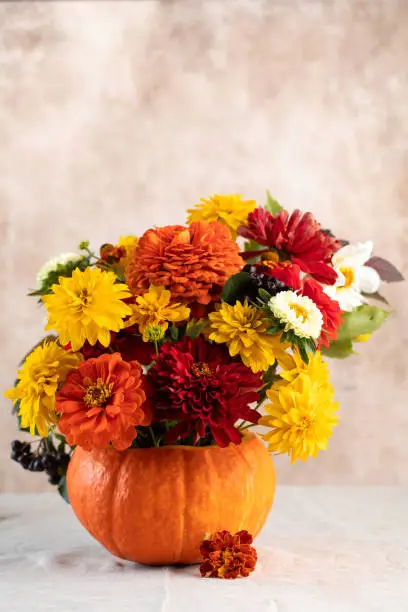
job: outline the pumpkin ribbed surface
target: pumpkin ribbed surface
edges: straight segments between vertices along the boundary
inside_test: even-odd
[[[271,458],[262,442],[255,435],[248,435],[240,445],[230,444],[227,448],[173,446],[144,449],[131,449],[119,452],[112,448],[88,452],[77,446],[69,465],[67,480],[70,501],[75,514],[87,530],[105,547],[116,556],[146,564],[196,563],[200,560],[199,546],[206,535],[225,529],[234,532],[245,529],[255,536],[259,533],[264,524],[273,501],[276,483],[275,471]]]

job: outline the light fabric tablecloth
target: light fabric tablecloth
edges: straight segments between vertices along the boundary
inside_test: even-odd
[[[50,611],[69,612],[185,612],[408,612],[408,490],[393,488],[278,487],[275,504],[265,529],[256,541],[259,558],[256,570],[249,578],[232,581],[199,578],[198,566],[151,568],[120,561],[112,556],[93,540],[77,521],[70,508],[56,494],[20,495],[0,494],[0,612],[46,612]]]

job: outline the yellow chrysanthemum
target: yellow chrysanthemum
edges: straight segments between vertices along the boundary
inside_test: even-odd
[[[51,425],[56,424],[56,415],[54,410],[56,393],[60,384],[64,382],[69,372],[77,367],[83,358],[81,354],[64,350],[55,340],[47,341],[38,346],[27,356],[22,367],[18,372],[18,382],[15,387],[5,392],[5,396],[15,403],[20,399],[19,412],[22,427],[30,429],[31,435],[35,436],[35,429],[43,437],[47,436]]]
[[[110,344],[110,331],[117,332],[124,327],[123,319],[132,313],[130,306],[124,303],[123,299],[132,296],[126,284],[116,283],[116,277],[114,273],[88,267],[85,271],[74,270],[71,278],[60,278],[59,283],[52,286],[53,293],[42,297],[48,312],[48,319],[46,330],[54,330],[58,332],[61,342],[64,346],[70,342],[73,351],[79,350],[87,340],[93,346],[98,340],[105,348]]]
[[[209,339],[219,343],[227,344],[230,355],[234,357],[239,354],[244,364],[254,372],[265,371],[277,360],[282,365],[288,362],[288,356],[285,350],[289,345],[280,341],[280,334],[271,335],[266,332],[269,326],[264,312],[245,301],[244,305],[239,302],[232,306],[224,302],[218,311],[209,314],[210,327],[209,332]]]
[[[126,249],[126,253],[125,257],[121,258],[120,263],[123,269],[124,273],[126,273],[127,268],[130,263],[132,259],[133,252],[136,247],[138,243],[138,237],[131,235],[126,236],[120,236],[118,242],[118,247],[123,247]]]
[[[271,428],[271,431],[262,436],[268,443],[270,452],[287,453],[291,458],[292,465],[298,458],[304,461],[309,457],[316,457],[319,451],[327,448],[328,441],[338,420],[335,414],[338,408],[338,403],[333,401],[333,389],[326,375],[325,379],[319,376],[316,380],[308,374],[300,374],[289,384],[285,386],[275,386],[266,393],[271,402],[264,407],[267,414],[260,419],[259,424]]]
[[[289,357],[289,359],[285,365],[285,369],[279,372],[280,376],[285,384],[292,382],[301,374],[306,374],[315,382],[323,386],[329,384],[329,371],[328,364],[323,361],[320,351],[308,354],[309,360],[308,365],[304,362],[297,349],[295,349],[293,355]]]
[[[151,333],[146,333],[147,328],[158,325],[164,334],[168,327],[168,322],[180,322],[188,319],[190,315],[190,309],[179,303],[170,304],[171,296],[171,292],[166,290],[164,286],[157,286],[151,285],[148,292],[141,295],[136,298],[136,304],[132,305],[132,309],[133,313],[127,324],[128,325],[138,324],[140,333],[142,334],[145,342],[149,341],[151,337]]]
[[[227,195],[219,195],[215,194],[207,199],[201,197],[201,202],[193,208],[188,210],[189,215],[187,221],[189,224],[195,221],[217,221],[226,225],[231,231],[234,237],[236,236],[238,227],[247,221],[248,214],[256,208],[256,202],[253,200],[242,200],[242,195],[237,194]]]

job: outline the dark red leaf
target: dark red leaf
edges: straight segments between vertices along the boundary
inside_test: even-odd
[[[370,294],[362,294],[366,297],[369,298],[374,299],[381,302],[386,304],[389,305],[389,303],[387,299],[379,293],[377,292]]]
[[[405,280],[404,277],[394,265],[385,259],[377,256],[374,256],[365,264],[371,267],[377,271],[381,279],[386,282],[399,282]]]

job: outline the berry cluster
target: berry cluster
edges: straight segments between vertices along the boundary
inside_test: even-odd
[[[280,292],[289,290],[290,288],[281,281],[272,276],[270,271],[268,268],[260,266],[247,264],[244,268],[244,271],[250,275],[251,280],[251,284],[245,287],[246,291],[245,299],[255,302],[258,295],[258,289],[265,289],[272,297],[276,295]]]
[[[31,443],[14,440],[11,444],[11,459],[19,463],[25,469],[35,472],[46,472],[50,483],[54,485],[58,485],[62,476],[66,471],[70,458],[69,454],[59,452],[51,453],[40,443],[36,451],[32,451]]]

